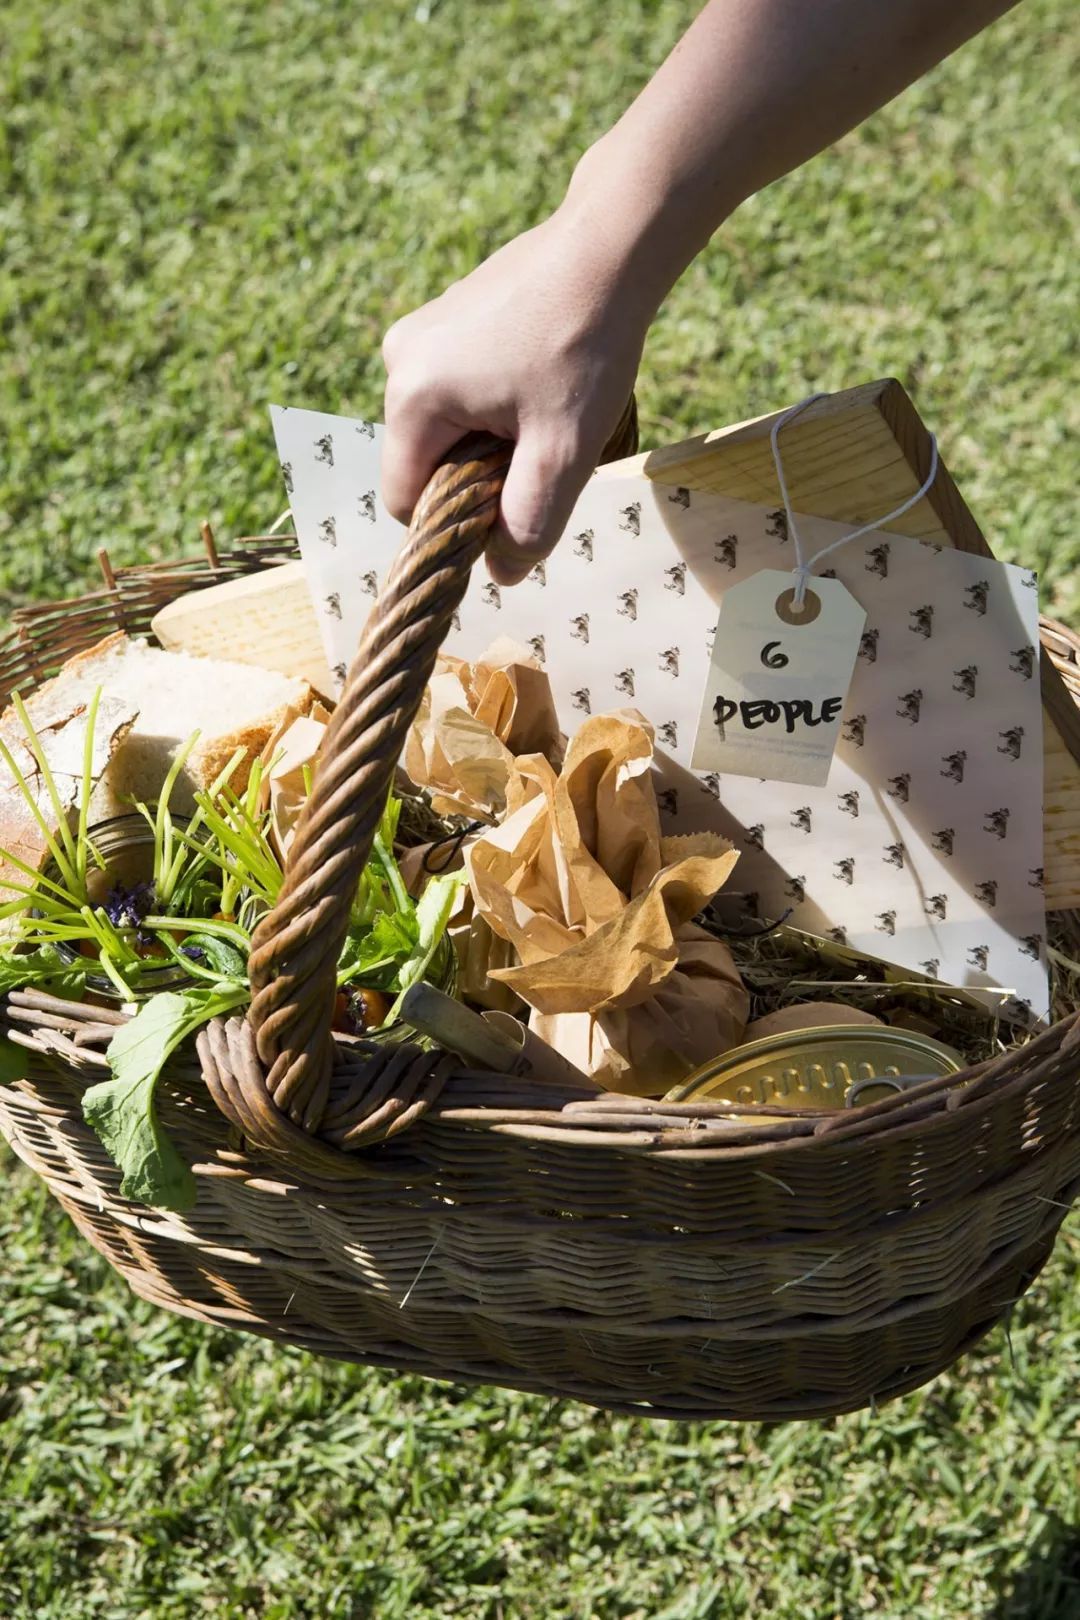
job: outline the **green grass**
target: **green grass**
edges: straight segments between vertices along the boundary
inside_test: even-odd
[[[0,1230],[0,1620],[247,1620],[481,1620],[718,1620],[746,1614],[784,1620],[1076,1620],[1080,1615],[1080,1239],[1074,1215],[1049,1268],[1003,1332],[953,1374],[882,1412],[815,1426],[663,1426],[497,1391],[477,1393],[330,1365],[166,1317],[134,1302],[7,1153]],[[577,152],[612,118],[695,9],[666,0],[484,0],[190,4],[10,0],[0,13],[0,593],[55,596],[91,578],[99,544],[121,562],[194,548],[204,512],[227,533],[263,524],[284,506],[265,409],[274,400],[379,414],[378,340],[387,324],[553,205]],[[646,445],[885,373],[905,380],[999,553],[1042,566],[1051,610],[1080,616],[1068,433],[1076,431],[1074,274],[1077,32],[1066,0],[1031,0],[837,149],[744,208],[672,297],[654,331],[639,384]]]
[[[24,1175],[0,1215],[6,1282],[0,1313],[0,1375],[7,1390],[0,1443],[0,1613],[8,1620],[186,1620],[190,1617],[302,1620],[481,1620],[719,1620],[746,1615],[795,1620],[1074,1620],[1080,1612],[1080,1305],[1075,1288],[1080,1237],[1065,1235],[1051,1267],[1015,1312],[1010,1347],[1001,1330],[954,1374],[882,1411],[818,1425],[676,1425],[608,1417],[579,1406],[491,1390],[478,1392],[342,1367],[173,1319],[135,1302]]]

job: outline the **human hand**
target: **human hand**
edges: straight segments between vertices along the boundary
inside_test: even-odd
[[[383,489],[387,507],[404,522],[444,452],[469,429],[488,430],[516,444],[488,554],[488,567],[498,583],[516,583],[554,546],[629,397],[649,322],[679,276],[740,201],[832,142],[1016,0],[901,0],[875,8],[860,0],[829,0],[813,7],[792,6],[788,0],[708,0],[687,33],[625,114],[578,161],[564,204],[542,225],[513,241],[437,299],[395,324],[382,350],[388,371]]]
[[[487,430],[516,444],[487,554],[489,572],[503,586],[519,582],[557,544],[579,495],[617,424],[632,390],[651,310],[626,287],[619,269],[596,246],[596,232],[567,205],[547,221],[514,240],[432,302],[394,324],[382,347],[388,375],[385,406],[387,429],[382,465],[383,494],[388,509],[404,523],[443,454],[470,429]]]

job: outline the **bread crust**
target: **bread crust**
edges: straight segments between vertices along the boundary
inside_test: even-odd
[[[40,684],[25,701],[32,720],[36,723],[34,709],[43,701],[47,701],[56,690],[71,682],[73,676],[84,673],[82,666],[97,660],[130,641],[130,637],[123,630],[112,633],[91,647],[84,649],[68,658],[54,675]],[[21,727],[13,704],[8,704],[0,718],[0,730],[5,730],[10,719],[18,727],[21,736]]]
[[[288,719],[306,715],[310,710],[317,694],[304,682],[305,688],[297,702],[284,703],[258,720],[234,731],[199,742],[188,758],[186,771],[198,787],[208,787],[214,782],[239,748],[245,750],[245,756],[230,779],[230,786],[238,793],[246,787],[253,764],[262,755],[270,739]]]
[[[95,686],[94,667],[137,644],[121,629],[73,655],[26,700],[28,715],[40,736],[47,761],[56,774],[61,805],[68,816],[76,814],[82,785],[81,764],[88,706]],[[139,701],[111,694],[105,678],[96,729],[90,817],[95,822],[130,808],[120,797],[125,782],[147,776],[156,781],[153,798],[184,735],[142,738],[138,732]],[[178,813],[191,813],[196,789],[211,786],[239,748],[245,753],[230,782],[240,792],[247,784],[253,764],[287,716],[308,713],[316,695],[308,683],[296,677],[297,695],[240,726],[199,740],[191,752],[177,782],[173,802]],[[37,871],[48,857],[48,844],[14,777],[0,764],[0,845]],[[0,734],[29,781],[35,768],[13,703],[0,716]],[[26,875],[0,855],[0,901],[11,898],[11,882],[27,883]],[[42,784],[42,811],[53,834],[55,816]],[[114,763],[119,776],[115,786],[109,779]],[[199,660],[211,667],[224,661],[210,658]]]

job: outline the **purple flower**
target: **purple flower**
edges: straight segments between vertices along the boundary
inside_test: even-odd
[[[195,945],[185,945],[180,947],[180,954],[186,957],[193,962],[199,965],[205,965],[207,960],[205,951],[202,947]]]
[[[153,942],[153,934],[141,927],[144,918],[154,911],[157,901],[153,880],[142,880],[128,889],[117,883],[109,892],[104,907],[106,914],[115,927],[135,929],[138,942],[145,945]]]

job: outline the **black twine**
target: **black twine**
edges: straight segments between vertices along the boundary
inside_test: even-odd
[[[437,875],[450,869],[460,854],[466,840],[475,833],[486,829],[489,823],[479,820],[473,820],[457,831],[443,836],[429,845],[422,861],[422,869],[432,875]],[[432,857],[435,852],[445,847],[447,852],[445,858],[437,865],[433,864]]]

